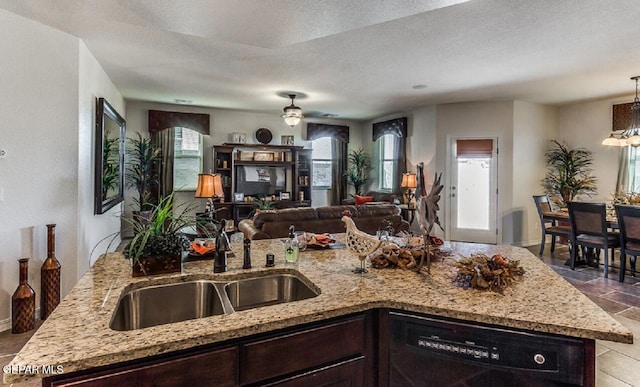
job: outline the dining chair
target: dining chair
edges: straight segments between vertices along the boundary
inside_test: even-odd
[[[640,253],[640,207],[628,205],[616,205],[615,207],[620,233],[620,266],[619,281],[624,282],[626,266],[626,254],[630,255],[631,276],[635,277],[636,258]]]
[[[575,268],[578,246],[600,249],[604,250],[604,277],[608,279],[609,253],[610,248],[612,260],[614,255],[614,249],[620,246],[620,236],[618,232],[613,231],[609,231],[606,219],[606,205],[602,203],[570,202],[568,203],[569,216],[572,230],[571,237],[572,244],[574,247],[571,252],[570,266],[572,270]]]
[[[543,213],[546,212],[552,212],[552,210],[548,195],[534,195],[533,197],[538,214],[541,226],[541,243],[539,255],[543,254],[546,242],[546,235],[551,235],[551,253],[555,250],[556,237],[565,237],[568,241],[571,236],[571,226],[561,226],[557,225],[555,220],[545,219]]]

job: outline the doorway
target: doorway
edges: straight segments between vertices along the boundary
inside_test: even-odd
[[[452,138],[450,142],[450,168],[451,174],[449,194],[450,202],[450,231],[449,240],[456,241],[497,244],[497,199],[498,195],[497,166],[497,138]]]

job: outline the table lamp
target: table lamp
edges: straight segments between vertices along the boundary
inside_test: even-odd
[[[215,198],[216,199],[224,200],[224,194],[222,186],[222,179],[220,174],[205,173],[207,174],[199,174],[195,196],[197,198],[208,198],[205,210],[207,217],[212,221],[215,217],[215,212],[213,203]]]
[[[417,179],[415,173],[403,173],[403,176],[401,184],[401,188],[406,188],[405,197],[404,203],[409,205],[413,197],[412,189],[415,189],[417,186]]]

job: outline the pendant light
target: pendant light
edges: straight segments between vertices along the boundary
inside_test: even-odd
[[[296,96],[295,94],[290,94],[288,95],[291,100],[291,105],[283,107],[284,114],[281,116],[285,121],[291,128],[295,127],[301,120],[304,116],[302,115],[302,111],[300,107],[294,105],[294,100]]]
[[[631,126],[618,137],[612,133],[607,138],[602,141],[602,145],[617,146],[640,146],[640,103],[638,83],[640,76],[635,76],[630,79],[636,81],[636,91],[634,101],[631,110]]]

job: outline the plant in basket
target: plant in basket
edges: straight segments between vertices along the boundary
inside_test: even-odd
[[[125,220],[133,230],[133,237],[124,250],[124,255],[132,260],[133,277],[176,272],[181,272],[182,253],[190,247],[190,243],[188,239],[181,231],[184,227],[194,224],[188,204],[174,205],[173,194],[161,199],[157,205],[151,205],[150,213],[145,216],[136,216]]]

